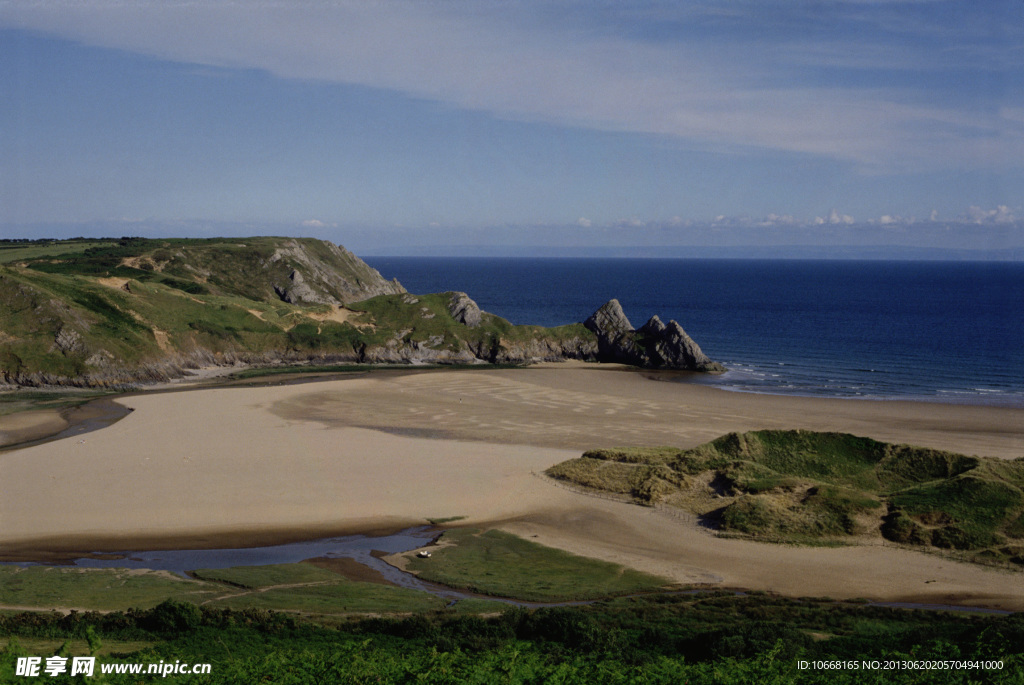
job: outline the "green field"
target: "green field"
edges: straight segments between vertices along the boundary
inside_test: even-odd
[[[229,592],[222,597],[211,602],[211,606],[228,607],[234,609],[269,609],[331,614],[422,611],[443,609],[447,601],[427,593],[376,583],[351,581],[334,572],[304,563],[193,571],[196,578],[227,584],[244,592]]]
[[[534,543],[498,530],[454,529],[444,533],[439,540],[440,545],[429,558],[412,558],[408,568],[427,580],[488,595],[534,601],[557,601],[590,599],[660,590],[669,585],[669,581],[610,563],[578,556]]]
[[[118,241],[111,239],[109,240],[42,240],[26,242],[0,240],[0,264],[43,258],[65,257],[82,254],[89,248],[108,248],[116,245]]]
[[[889,444],[846,434],[799,431],[762,431],[729,435],[689,450],[670,448],[633,448],[592,451],[547,470],[550,476],[586,488],[621,495],[643,505],[661,504],[682,508],[704,518],[722,534],[745,536],[760,540],[812,544],[854,542],[883,537],[892,542],[947,551],[977,562],[1024,564],[1024,458],[1011,461],[968,456],[919,447]]]
[[[0,565],[0,605],[35,608],[41,611],[56,607],[81,611],[122,611],[132,607],[148,609],[168,600],[181,600],[210,606],[236,609],[275,610],[331,615],[422,612],[443,609],[449,601],[427,593],[378,583],[350,580],[337,573],[305,563],[193,571],[188,578],[166,572],[39,566],[21,567]],[[506,606],[484,600],[467,600],[458,606],[458,612],[501,610]]]
[[[222,588],[214,584],[188,579],[164,572],[150,571],[131,571],[123,569],[92,569],[73,567],[32,566],[28,567],[0,566],[0,605],[8,605],[47,608],[62,607],[90,610],[124,610],[130,607],[150,608],[169,598],[199,603],[221,592]]]

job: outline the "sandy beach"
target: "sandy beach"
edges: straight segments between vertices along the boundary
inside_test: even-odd
[[[676,581],[808,595],[944,603],[1024,609],[1023,575],[955,562],[943,557],[890,547],[803,548],[715,538],[684,517],[569,491],[537,474],[587,448],[618,445],[696,445],[730,431],[777,427],[843,431],[880,439],[1003,458],[1024,457],[1024,410],[901,402],[827,400],[731,393],[622,368],[560,364],[526,369],[375,372],[323,382],[267,387],[228,387],[132,396],[117,400],[135,411],[112,426],[92,433],[0,454],[0,555],[23,558],[48,552],[255,544],[346,532],[391,530],[435,518],[465,516],[460,525],[490,523],[542,543],[663,575]]]

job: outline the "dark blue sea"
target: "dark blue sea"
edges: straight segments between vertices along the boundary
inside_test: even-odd
[[[388,278],[397,277],[411,293],[459,290],[469,293],[483,309],[516,323],[550,326],[583,321],[609,298],[618,298],[635,328],[654,315],[678,321],[711,358],[728,366],[729,372],[697,381],[736,391],[850,398],[913,399],[944,402],[1024,407],[1024,263],[761,260],[446,258],[375,257],[365,260]]]

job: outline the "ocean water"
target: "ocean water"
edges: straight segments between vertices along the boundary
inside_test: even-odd
[[[469,293],[483,309],[519,324],[557,325],[582,321],[609,299],[617,297],[636,328],[653,315],[678,321],[710,357],[731,369],[723,375],[703,377],[696,381],[736,391],[850,398],[912,399],[956,403],[1024,407],[1024,263],[743,260],[461,258],[376,257],[365,260],[388,278],[397,277],[411,293],[459,290]]]

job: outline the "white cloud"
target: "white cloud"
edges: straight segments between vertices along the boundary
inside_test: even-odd
[[[461,3],[339,0],[286,3],[41,2],[0,4],[0,25],[46,31],[91,44],[128,50],[171,60],[221,67],[263,69],[283,78],[316,79],[390,89],[504,117],[673,136],[721,149],[748,146],[814,154],[854,161],[872,170],[1016,164],[1024,157],[1024,136],[1017,108],[1008,105],[999,113],[904,102],[900,92],[880,89],[798,86],[790,75],[803,58],[814,57],[816,46],[796,43],[797,56],[768,50],[758,63],[751,63],[749,51],[726,43],[715,50],[681,41],[652,42],[540,19],[533,3]],[[842,43],[831,40],[827,48],[841,52]]]
[[[766,226],[777,226],[782,225],[787,226],[794,225],[798,223],[792,214],[780,215],[774,213],[770,213],[759,223]]]
[[[815,224],[822,224],[827,223],[833,225],[843,224],[844,225],[849,225],[854,223],[854,219],[851,215],[840,214],[837,210],[833,208],[826,219],[816,218]]]
[[[328,226],[323,222],[316,219],[310,219],[302,222],[302,226],[306,227],[321,228]]]
[[[1016,218],[1014,212],[1008,207],[1004,205],[1000,205],[993,209],[984,209],[978,206],[972,206],[968,208],[965,218],[969,223],[982,224],[992,223],[999,224],[1008,224],[1016,222]]]
[[[577,225],[584,228],[588,228],[592,226],[592,222],[589,218],[581,217],[576,221]]]

